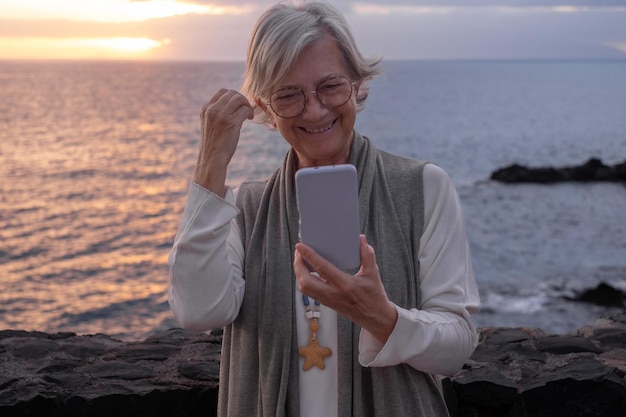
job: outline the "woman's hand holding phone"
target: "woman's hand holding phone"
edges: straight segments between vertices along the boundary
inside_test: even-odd
[[[311,247],[300,242],[296,246],[294,260],[294,270],[300,291],[348,318],[369,332],[381,342],[385,343],[395,327],[397,320],[397,311],[394,305],[388,298],[380,277],[373,247],[368,244],[365,235],[360,235],[359,245],[361,265],[355,276],[343,271],[321,256]],[[312,274],[306,263],[312,266],[318,276]]]
[[[296,172],[296,186],[300,219],[300,242],[295,247],[294,268],[300,291],[350,319],[373,335],[384,344],[397,323],[397,310],[388,298],[380,277],[373,247],[368,244],[365,235],[359,234],[360,222],[358,204],[358,181],[355,166],[346,164],[302,169]]]

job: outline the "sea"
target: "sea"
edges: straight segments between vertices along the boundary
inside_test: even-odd
[[[54,61],[0,61],[0,328],[87,334],[104,333],[125,341],[139,340],[177,325],[167,303],[168,268],[167,258],[182,212],[199,145],[200,108],[220,87],[239,89],[245,64],[240,62]],[[609,61],[383,61],[384,72],[373,81],[365,110],[357,116],[356,128],[380,148],[396,154],[429,161],[445,169],[458,189],[483,307],[475,317],[477,326],[539,327],[548,333],[569,333],[592,323],[611,309],[568,299],[603,282],[626,291],[626,183],[503,184],[489,180],[493,170],[515,163],[536,167],[578,165],[595,156],[610,165],[626,161],[626,60]],[[267,177],[279,165],[288,147],[277,133],[247,121],[227,177],[233,187],[246,179]]]

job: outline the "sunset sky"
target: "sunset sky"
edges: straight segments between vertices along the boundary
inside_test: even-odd
[[[344,12],[364,53],[383,56],[390,59],[626,59],[626,1],[622,0],[389,0],[332,1]],[[273,1],[215,0],[0,0],[0,59],[147,59],[170,60],[244,60],[249,33],[256,19]]]

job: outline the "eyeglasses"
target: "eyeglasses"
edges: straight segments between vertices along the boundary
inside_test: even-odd
[[[293,118],[298,116],[303,113],[306,105],[308,94],[315,93],[321,104],[328,108],[336,108],[348,102],[352,95],[353,87],[356,83],[343,76],[335,76],[321,81],[313,91],[307,92],[297,87],[288,87],[282,88],[272,93],[267,103],[278,116],[282,118]]]

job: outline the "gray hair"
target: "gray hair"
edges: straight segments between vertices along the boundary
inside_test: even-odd
[[[342,54],[351,79],[362,83],[357,94],[357,111],[362,111],[370,89],[366,84],[380,72],[377,67],[381,60],[381,57],[365,58],[358,49],[345,18],[334,6],[324,2],[306,2],[302,3],[280,2],[268,9],[258,20],[253,30],[248,47],[246,71],[242,89],[252,104],[256,121],[271,126],[269,117],[257,102],[260,98],[269,96],[273,90],[285,77],[304,48],[328,34],[335,39]]]

